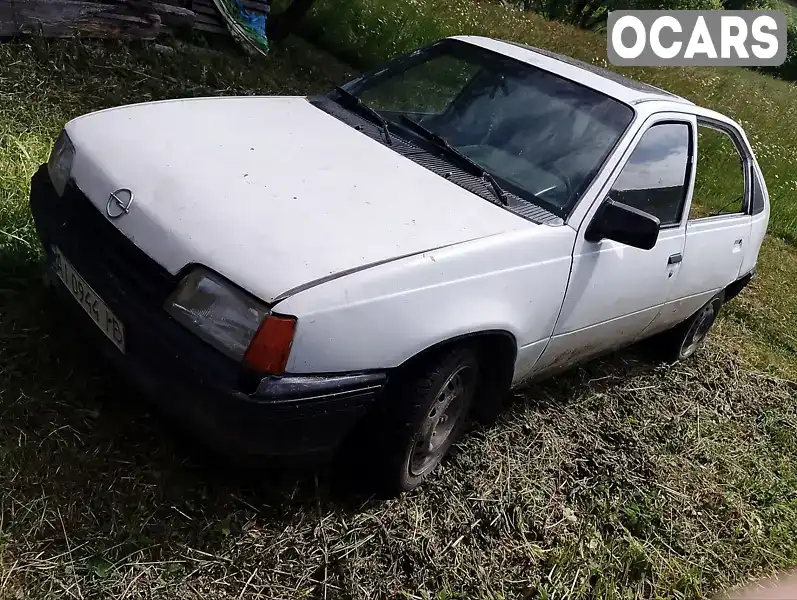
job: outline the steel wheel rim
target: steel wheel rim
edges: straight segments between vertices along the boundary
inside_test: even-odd
[[[694,321],[685,337],[684,344],[682,348],[682,356],[687,357],[691,356],[696,351],[707,335],[713,324],[715,317],[715,313],[713,303],[705,307]]]
[[[475,371],[471,366],[462,365],[453,372],[437,392],[435,399],[422,424],[419,435],[415,438],[409,461],[409,471],[413,476],[420,477],[430,471],[440,460],[459,424],[465,416],[472,393],[472,379]]]

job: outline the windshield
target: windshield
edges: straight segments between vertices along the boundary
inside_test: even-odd
[[[375,109],[389,122],[391,130],[401,135],[414,133],[406,124],[407,117],[439,136],[490,174],[511,192],[564,216],[574,205],[633,118],[633,112],[630,107],[597,91],[511,58],[457,40],[446,40],[392,62],[384,69],[356,80],[346,87],[369,107]]]

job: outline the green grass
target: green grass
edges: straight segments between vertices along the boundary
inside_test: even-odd
[[[40,253],[27,206],[30,179],[65,120],[90,110],[143,100],[196,95],[315,92],[349,79],[349,71],[318,51],[295,45],[259,62],[235,55],[185,51],[163,54],[145,48],[70,42],[0,44],[0,598],[570,598],[705,597],[751,578],[797,564],[797,441],[795,333],[797,329],[797,252],[784,234],[769,238],[762,253],[761,276],[729,308],[706,350],[693,360],[672,367],[648,362],[630,351],[597,361],[518,395],[496,426],[472,432],[426,488],[387,503],[340,493],[327,473],[225,473],[186,455],[172,431],[148,414],[140,398],[69,334],[38,280]],[[551,35],[549,46],[565,49],[570,30],[532,20]],[[759,81],[744,72],[730,71],[721,85],[733,105],[736,82]],[[787,118],[767,122],[786,144]],[[788,108],[786,86],[781,96],[766,101]],[[780,207],[776,222],[781,233],[788,210]],[[766,141],[766,128],[750,130]]]

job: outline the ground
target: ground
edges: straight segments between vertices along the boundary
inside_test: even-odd
[[[138,101],[188,95],[299,93],[322,90],[350,78],[350,70],[310,47],[294,43],[262,62],[224,53],[170,52],[91,43],[39,42],[0,44],[0,598],[334,598],[705,597],[751,578],[797,563],[797,433],[794,299],[797,295],[797,252],[787,240],[773,236],[764,245],[760,277],[727,310],[707,347],[695,359],[673,366],[657,363],[632,350],[594,362],[518,394],[497,425],[471,432],[428,486],[387,503],[339,489],[327,473],[231,472],[213,467],[185,450],[172,430],[149,413],[139,398],[72,336],[40,284],[40,253],[26,203],[29,179],[65,121],[90,110]]]

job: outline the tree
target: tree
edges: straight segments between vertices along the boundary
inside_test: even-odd
[[[290,4],[280,13],[271,13],[267,22],[267,36],[270,40],[279,41],[284,39],[297,28],[303,18],[312,6],[314,0],[292,0]]]
[[[587,29],[596,29],[605,25],[609,12],[615,10],[640,10],[645,9],[668,10],[717,10],[721,9],[742,10],[771,8],[772,0],[519,0],[518,4],[525,10],[539,13],[550,19],[566,22]]]

